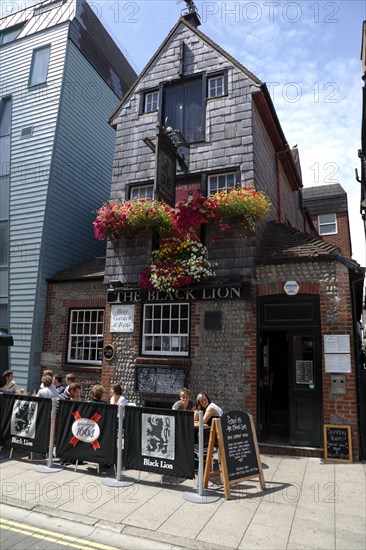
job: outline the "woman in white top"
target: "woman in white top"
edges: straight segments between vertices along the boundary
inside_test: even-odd
[[[126,406],[127,402],[126,398],[122,395],[122,389],[120,384],[115,384],[110,386],[110,396],[111,394],[110,400],[110,404],[114,404],[117,405],[121,404],[122,406]]]
[[[15,383],[13,379],[14,378],[13,371],[7,370],[2,374],[0,382],[0,391],[10,391],[14,393],[17,393],[17,388]]]
[[[223,410],[219,406],[214,403],[212,403],[208,395],[202,392],[198,394],[197,398],[196,409],[194,416],[194,420],[198,420],[198,411],[202,410],[204,414],[203,419],[203,423],[209,425],[211,424],[213,418],[217,417],[221,417],[223,414]]]

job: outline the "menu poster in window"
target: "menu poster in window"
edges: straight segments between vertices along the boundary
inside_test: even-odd
[[[111,305],[110,332],[130,333],[134,331],[134,321],[135,305]]]
[[[296,384],[305,384],[305,385],[313,383],[313,361],[307,360],[296,360]]]

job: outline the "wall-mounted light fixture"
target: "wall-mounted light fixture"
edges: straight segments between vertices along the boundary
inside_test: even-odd
[[[119,280],[111,280],[113,281],[109,281],[111,282],[109,283],[111,287],[115,289],[115,288],[119,288],[123,286],[123,283]]]

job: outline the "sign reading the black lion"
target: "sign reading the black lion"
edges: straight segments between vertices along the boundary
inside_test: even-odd
[[[143,393],[151,393],[173,395],[179,394],[180,389],[186,385],[186,371],[184,367],[173,367],[142,365],[138,365],[136,368],[136,391]]]
[[[352,462],[352,450],[351,427],[343,425],[324,425],[324,459],[329,461],[348,462]]]
[[[250,475],[254,475],[259,473],[256,451],[254,444],[253,435],[249,415],[242,411],[232,411],[222,416],[221,421],[226,458],[229,481],[242,478]]]

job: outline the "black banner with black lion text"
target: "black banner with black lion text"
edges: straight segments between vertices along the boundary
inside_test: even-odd
[[[194,424],[192,412],[160,409],[133,407],[126,407],[125,424],[125,443],[123,464],[125,468],[152,472],[191,479],[194,477]]]
[[[59,458],[70,460],[82,460],[88,462],[116,464],[117,452],[117,406],[103,403],[90,402],[68,401],[59,400],[56,454]]]
[[[52,401],[51,399],[30,396],[4,394],[1,397],[0,441],[7,446],[44,454],[48,452],[50,428]]]

